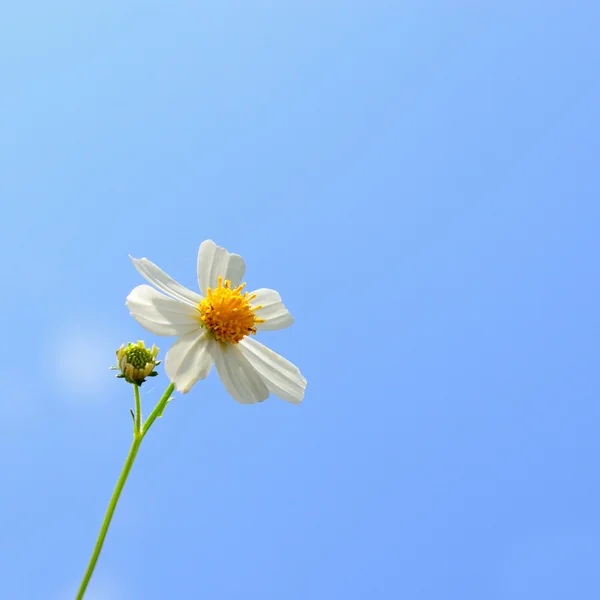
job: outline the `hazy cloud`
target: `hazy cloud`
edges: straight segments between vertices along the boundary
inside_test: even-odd
[[[98,325],[86,323],[71,323],[58,332],[52,351],[54,372],[58,384],[68,397],[88,400],[92,398],[100,398],[114,377],[113,373],[108,368],[116,363],[115,351],[121,342],[119,337]]]

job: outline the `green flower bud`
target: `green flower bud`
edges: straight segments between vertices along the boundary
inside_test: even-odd
[[[143,341],[138,341],[137,344],[128,343],[127,346],[123,345],[116,351],[118,365],[110,369],[122,371],[116,377],[123,378],[129,383],[141,386],[145,381],[146,377],[153,377],[158,374],[154,369],[162,361],[155,361],[159,350],[154,344],[150,350],[146,348]]]

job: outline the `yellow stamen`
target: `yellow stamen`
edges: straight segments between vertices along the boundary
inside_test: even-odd
[[[217,340],[236,344],[249,334],[256,335],[256,325],[266,321],[257,317],[254,312],[263,306],[251,307],[250,303],[256,296],[242,291],[246,284],[242,284],[235,289],[231,289],[231,282],[219,276],[217,288],[208,288],[206,298],[198,306],[201,320],[206,327],[211,330]]]

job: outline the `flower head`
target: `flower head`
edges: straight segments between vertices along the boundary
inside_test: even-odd
[[[198,308],[201,314],[200,319],[205,326],[209,329],[218,341],[237,344],[246,336],[251,334],[256,335],[258,324],[265,323],[265,319],[258,318],[254,312],[263,307],[259,305],[252,306],[251,302],[256,298],[256,294],[242,293],[245,283],[232,290],[230,280],[223,281],[222,276],[218,276],[218,284],[215,289],[207,288],[207,297],[199,304]]]
[[[245,270],[243,259],[208,240],[200,245],[197,263],[198,282],[201,294],[186,289],[145,258],[131,260],[139,273],[154,286],[140,285],[128,295],[126,302],[132,316],[144,327],[156,335],[178,336],[165,357],[165,371],[179,392],[187,393],[198,380],[207,377],[214,363],[225,388],[236,401],[247,404],[264,401],[271,393],[298,405],[303,397],[307,381],[293,364],[253,339],[258,331],[282,329],[291,325],[293,320],[276,291],[264,288],[251,292],[245,291],[245,284],[241,283]]]
[[[127,382],[141,386],[145,381],[145,377],[155,377],[157,373],[154,369],[162,361],[155,361],[159,350],[154,344],[151,349],[147,349],[143,341],[138,341],[136,345],[129,342],[127,346],[123,345],[116,351],[118,366],[110,368],[122,372],[116,376],[119,378],[124,378]]]

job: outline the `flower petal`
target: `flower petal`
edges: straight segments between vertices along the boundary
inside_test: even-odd
[[[233,288],[239,286],[243,277],[245,270],[245,263],[240,255],[230,253],[225,249],[216,245],[212,240],[205,240],[200,246],[198,254],[197,267],[197,271],[199,287],[202,294],[207,295],[207,287],[214,288],[218,286],[218,277],[222,276],[224,280],[230,280]]]
[[[307,382],[300,372],[298,368],[289,361],[250,337],[245,337],[238,345],[242,353],[261,376],[270,392],[282,399],[299,405],[303,398]]]
[[[237,401],[243,404],[251,404],[265,400],[269,395],[269,391],[262,378],[238,349],[234,345],[221,343],[216,345],[215,360],[217,371],[228,393]]]
[[[255,294],[256,298],[252,300],[251,306],[262,306],[262,308],[256,310],[255,315],[261,319],[265,319],[265,323],[261,323],[256,325],[257,330],[271,331],[286,328],[293,324],[294,320],[292,316],[282,302],[279,293],[270,289],[262,288],[250,293],[251,296]]]
[[[137,259],[130,257],[137,271],[148,281],[161,291],[173,298],[191,306],[196,306],[203,300],[202,296],[186,288],[174,280],[165,273],[157,266],[146,258]]]
[[[148,285],[140,285],[133,289],[126,299],[126,304],[132,316],[145,328],[156,335],[171,336],[179,336],[198,329],[201,324],[197,318],[198,310],[188,305],[168,297]]]
[[[206,378],[210,372],[214,361],[213,348],[215,344],[214,339],[206,329],[201,329],[182,336],[171,346],[165,357],[165,370],[171,381],[175,384],[175,388],[182,393],[187,393],[198,380]]]

